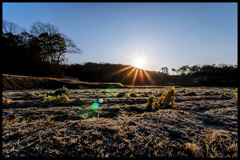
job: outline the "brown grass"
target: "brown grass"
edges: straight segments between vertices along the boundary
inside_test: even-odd
[[[181,97],[176,94],[175,108],[169,109],[159,109],[155,111],[150,111],[146,109],[146,104],[149,96],[154,94],[160,89],[119,89],[119,92],[127,91],[137,93],[138,97],[132,97],[128,102],[126,96],[113,98],[105,98],[104,89],[86,90],[71,90],[71,96],[69,96],[69,101],[57,106],[43,106],[44,99],[31,99],[25,100],[16,98],[22,95],[25,91],[3,92],[3,98],[12,99],[14,103],[3,106],[2,113],[2,154],[4,158],[10,157],[15,158],[21,157],[28,158],[42,157],[47,158],[73,157],[90,158],[97,158],[106,157],[113,158],[117,157],[122,158],[140,158],[144,157],[157,158],[232,158],[238,158],[238,117],[238,109],[237,102],[231,98],[231,92],[232,88],[211,88],[217,91],[226,90],[228,99],[216,95],[203,96],[201,93],[209,88],[190,88],[197,93],[197,96],[185,96]],[[104,101],[100,104],[101,112],[98,118],[93,118],[82,120],[78,118],[78,110],[85,105],[89,106],[93,102],[97,102],[101,97]],[[46,90],[39,91],[37,90],[31,92],[46,92]],[[54,90],[47,90],[47,92],[54,92]],[[179,88],[180,91],[187,88]],[[115,109],[117,105],[121,109]]]

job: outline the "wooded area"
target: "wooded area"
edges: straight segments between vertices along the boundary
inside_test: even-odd
[[[100,63],[93,63],[89,62],[84,64],[71,64],[64,68],[65,75],[68,76],[75,77],[79,79],[84,81],[95,82],[119,82],[125,85],[169,85],[192,86],[197,86],[201,85],[206,86],[238,86],[238,69],[237,65],[227,65],[223,64],[215,65],[195,65],[187,68],[185,72],[181,72],[176,75],[170,75],[166,73],[158,71],[146,71],[129,66],[125,65],[118,64]],[[180,70],[185,67],[181,67],[177,70]]]
[[[74,64],[68,65],[64,63],[66,60],[65,55],[68,53],[82,54],[82,50],[78,48],[76,44],[66,35],[60,32],[56,26],[38,21],[32,25],[29,32],[19,27],[14,23],[3,21],[2,28],[2,57],[3,73],[8,74],[51,77],[59,77],[70,76],[83,81],[94,82],[118,82],[127,85],[171,85],[194,86],[204,85],[221,86],[238,86],[238,65],[215,64],[209,65],[192,65],[194,66],[185,65],[177,69],[172,68],[174,75],[169,75],[168,67],[163,67],[158,71],[146,71],[130,66],[120,64],[100,63],[96,63],[88,62],[84,64]]]
[[[38,21],[32,25],[29,34],[26,30],[19,27],[15,24],[7,21],[3,21],[2,28],[2,47],[3,73],[17,74],[28,75],[43,76],[56,77],[63,77],[64,73],[61,69],[61,65],[65,60],[65,54],[68,53],[78,53],[78,54],[82,52],[75,44],[72,40],[67,37],[67,35],[60,33],[57,27],[48,23],[43,23]]]

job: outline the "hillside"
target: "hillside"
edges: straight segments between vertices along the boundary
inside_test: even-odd
[[[73,64],[66,66],[62,67],[65,76],[68,76],[78,78],[79,80],[91,82],[109,82],[120,83],[124,85],[172,85],[168,82],[171,82],[170,77],[170,75],[155,71],[150,71],[137,68],[134,67],[129,65],[116,64],[104,63],[95,63],[89,62],[82,65],[83,64]]]
[[[113,85],[119,88],[124,87],[121,83],[95,83],[80,81],[76,78],[60,78],[42,77],[26,76],[18,75],[2,74],[2,89],[5,90],[12,90],[31,89],[51,89],[60,88],[64,85],[69,88],[74,88],[78,89],[83,88],[105,88],[110,85]]]
[[[177,74],[171,75],[164,72],[152,71],[139,69],[128,65],[117,64],[101,63],[95,63],[90,62],[83,64],[76,64],[66,65],[62,67],[65,76],[75,77],[82,81],[95,82],[109,82],[120,83],[124,85],[139,85],[143,86],[146,85],[169,86],[175,85],[188,87],[193,86],[209,86],[234,87],[238,86],[238,69],[237,65],[228,65],[220,64],[216,66],[214,65],[210,65],[196,66],[198,65],[190,66],[183,66],[176,70]]]

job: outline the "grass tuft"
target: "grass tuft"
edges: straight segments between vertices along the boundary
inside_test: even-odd
[[[56,90],[54,94],[56,96],[64,94],[68,96],[70,96],[70,91],[64,86],[61,88]]]
[[[61,103],[68,102],[69,100],[68,96],[66,94],[62,93],[61,95],[53,96],[48,95],[44,94],[44,101],[48,102],[50,105],[50,106],[55,105],[57,105]]]
[[[238,99],[238,88],[237,88],[231,92],[231,95],[235,96],[232,98],[234,99]]]
[[[30,92],[26,92],[24,96],[21,97],[26,100],[34,98],[36,95],[34,95],[34,94]]]

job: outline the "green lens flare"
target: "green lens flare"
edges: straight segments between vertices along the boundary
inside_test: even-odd
[[[114,86],[110,86],[106,88],[108,89],[105,90],[105,94],[107,97],[108,98],[113,98],[117,97],[118,93],[118,89]]]
[[[94,110],[97,110],[99,107],[99,103],[97,102],[95,102],[91,104],[91,108]]]
[[[103,99],[99,99],[99,103],[103,103]]]

